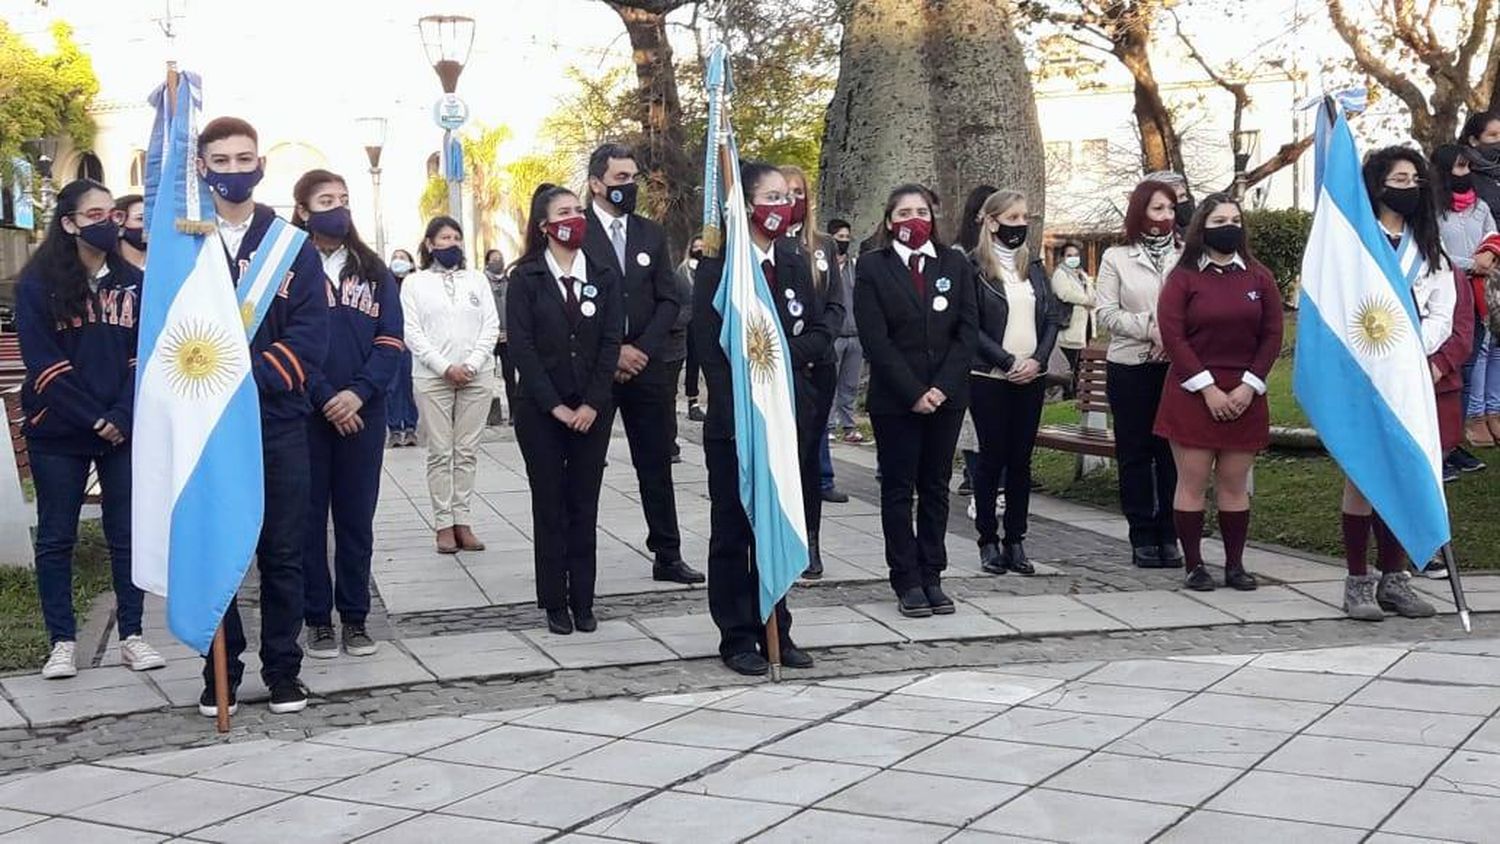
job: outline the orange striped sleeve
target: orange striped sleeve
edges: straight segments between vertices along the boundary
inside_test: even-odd
[[[42,372],[36,380],[35,389],[38,394],[44,391],[56,378],[74,369],[69,360],[62,360]]]
[[[295,372],[297,377],[297,383],[305,386],[306,380],[306,376],[299,359],[288,346],[278,340],[277,342],[272,343],[272,347],[280,352]]]
[[[388,336],[382,335],[374,338],[374,345],[384,345],[395,349],[399,351],[405,349],[404,343],[400,339]]]
[[[286,382],[288,389],[295,389],[295,385],[291,377],[286,370],[273,354],[268,350],[262,352],[263,356],[270,364],[283,378]]]

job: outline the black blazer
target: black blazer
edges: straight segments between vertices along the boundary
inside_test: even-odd
[[[619,275],[612,265],[601,264],[586,257],[587,286],[597,290],[591,298],[585,289],[581,302],[595,302],[596,314],[580,318],[575,327],[568,318],[564,297],[543,255],[517,264],[510,274],[506,317],[509,353],[518,373],[517,396],[533,402],[545,413],[562,404],[574,409],[584,403],[601,412],[609,407],[613,399],[613,378],[618,362],[623,323]]]
[[[932,386],[948,396],[944,408],[964,409],[968,401],[968,371],[975,356],[977,319],[972,266],[965,255],[957,249],[938,247],[936,257],[925,260],[926,298],[920,302],[906,265],[890,245],[862,255],[855,264],[854,309],[861,344],[872,369],[867,404],[870,414],[910,412],[913,405]],[[936,307],[940,296],[948,303],[940,311]]]
[[[794,375],[794,394],[798,416],[815,413],[818,404],[810,376],[812,367],[827,360],[846,312],[839,296],[819,296],[814,288],[811,265],[798,243],[782,237],[772,245],[778,282],[770,290],[787,344]],[[701,260],[694,279],[692,324],[699,359],[709,396],[703,435],[709,438],[728,439],[734,436],[732,379],[727,358],[719,342],[724,320],[712,303],[719,290],[723,269],[723,259],[716,257]]]
[[[995,367],[1008,371],[1015,363],[1015,356],[1004,350],[1002,343],[1009,317],[1009,302],[1003,292],[1003,281],[992,285],[984,276],[978,264],[974,262],[978,325],[978,343],[974,368],[986,371]],[[1059,332],[1058,312],[1059,302],[1053,294],[1042,261],[1035,258],[1028,266],[1028,277],[1035,299],[1034,317],[1037,347],[1031,358],[1037,361],[1045,372]]]
[[[621,296],[624,314],[624,342],[635,346],[654,361],[667,351],[668,337],[680,311],[673,266],[670,262],[665,231],[656,222],[632,213],[626,225],[626,245]],[[591,205],[586,211],[587,227],[583,249],[591,263],[612,268],[618,278],[621,274],[611,240]],[[651,369],[667,374],[660,366]]]

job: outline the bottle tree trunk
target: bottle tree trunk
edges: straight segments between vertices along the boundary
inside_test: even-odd
[[[837,216],[852,221],[858,239],[872,234],[881,226],[884,201],[890,189],[904,182],[920,182],[937,191],[943,203],[938,215],[942,230],[951,240],[966,193],[979,183],[1026,192],[1035,230],[1040,232],[1044,206],[1043,145],[1030,78],[1019,41],[1001,4],[990,0],[854,0],[848,14],[841,49],[839,82],[828,110],[821,164],[820,213],[824,219]]]
[[[621,0],[608,3],[622,19],[632,48],[637,75],[639,98],[637,117],[642,128],[641,143],[636,151],[659,222],[665,227],[674,261],[680,259],[698,222],[695,204],[695,190],[699,177],[688,155],[672,48],[666,33],[666,15],[690,0]]]

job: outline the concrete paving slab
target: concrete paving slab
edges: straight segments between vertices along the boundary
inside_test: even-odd
[[[557,668],[556,663],[519,635],[508,631],[487,631],[474,633],[402,639],[402,646],[429,672],[440,680],[481,677],[527,675],[551,671]]]
[[[392,643],[386,642],[375,654],[365,657],[352,657],[342,654],[337,658],[329,660],[304,659],[300,678],[311,692],[322,695],[358,689],[429,682],[436,678],[411,656]]]
[[[66,723],[110,715],[120,715],[166,708],[170,703],[142,674],[122,667],[81,669],[76,677],[62,680],[44,680],[38,673],[4,678],[0,683],[15,709],[33,727]]]
[[[1181,593],[1157,590],[1084,594],[1076,596],[1079,601],[1096,610],[1128,624],[1135,629],[1157,629],[1239,623],[1236,618],[1185,596]]]

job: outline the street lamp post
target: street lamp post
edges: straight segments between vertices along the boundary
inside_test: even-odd
[[[456,220],[462,221],[462,187],[461,154],[456,154],[454,131],[461,126],[467,115],[467,109],[456,94],[458,80],[469,58],[474,38],[475,22],[471,17],[450,15],[429,15],[419,19],[418,26],[426,56],[439,78],[444,94],[434,114],[444,130],[442,151],[444,178],[447,182],[449,213]]]
[[[29,143],[37,156],[37,166],[41,180],[40,203],[41,205],[39,219],[44,232],[50,223],[55,201],[55,191],[53,179],[53,167],[57,150],[58,142],[55,138],[48,137],[38,139]]]
[[[373,192],[375,239],[377,253],[385,259],[385,235],[381,199],[381,172],[380,161],[386,136],[387,120],[383,117],[367,117],[358,119],[357,123],[369,161]]]

